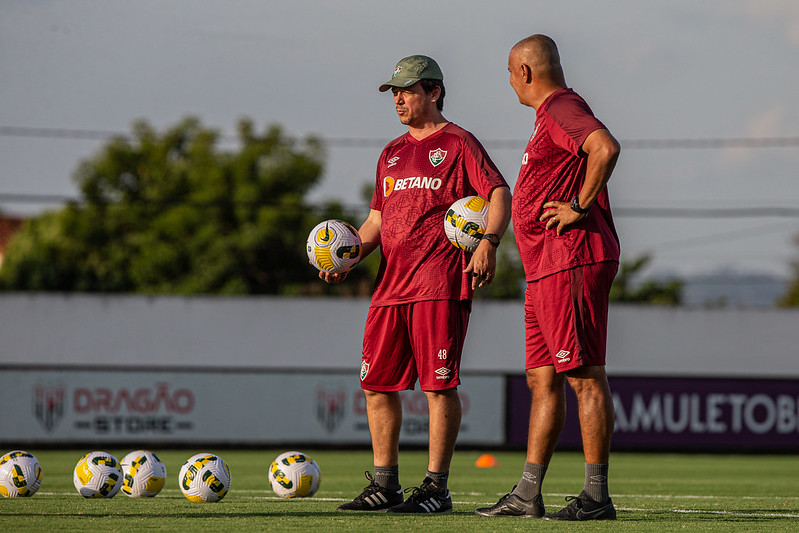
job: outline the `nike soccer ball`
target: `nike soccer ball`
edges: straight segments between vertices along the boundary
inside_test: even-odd
[[[133,498],[144,497],[154,497],[163,489],[166,479],[166,467],[157,455],[151,452],[143,450],[139,450],[128,453],[121,462],[124,477],[121,491],[126,495]]]
[[[216,502],[224,498],[230,488],[231,478],[229,468],[219,456],[209,453],[199,453],[189,458],[180,469],[178,479],[180,488],[186,498],[195,503]]]
[[[0,495],[7,497],[29,497],[36,493],[41,486],[42,478],[42,470],[36,457],[26,451],[16,450],[0,457]]]
[[[472,253],[477,247],[485,232],[489,207],[489,203],[483,198],[479,196],[469,196],[455,201],[447,210],[444,221],[444,230],[447,237],[452,244],[458,248]]]
[[[335,273],[345,272],[351,269],[359,260],[362,242],[357,230],[350,224],[341,220],[331,219],[319,223],[310,233],[307,240],[307,251],[308,257],[312,264],[320,270]]]
[[[269,467],[268,477],[273,490],[277,495],[285,498],[310,497],[318,490],[321,478],[320,468],[312,458],[298,451],[288,451],[278,456]]]
[[[111,498],[120,490],[123,480],[123,474],[119,461],[112,455],[102,451],[94,451],[83,456],[76,465],[73,475],[73,483],[80,494],[86,498]]]

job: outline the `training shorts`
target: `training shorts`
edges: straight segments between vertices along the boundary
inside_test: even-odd
[[[462,351],[468,324],[471,301],[433,300],[390,306],[370,307],[366,320],[360,376],[362,389],[376,391],[390,391],[413,390],[417,379],[423,392],[456,388],[459,384],[459,370]]]
[[[577,267],[556,273],[527,284],[525,296],[525,369],[531,369],[554,364],[556,372],[562,372],[586,365],[605,365],[606,355],[607,324],[609,292],[619,265],[614,260]]]

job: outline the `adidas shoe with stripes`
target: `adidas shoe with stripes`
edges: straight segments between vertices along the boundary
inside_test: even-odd
[[[436,484],[432,479],[426,477],[420,487],[416,487],[406,490],[412,490],[411,494],[404,502],[387,509],[387,513],[452,513],[452,503],[449,490]]]
[[[374,478],[369,471],[365,471],[365,476],[370,482],[368,486],[364,489],[362,493],[350,502],[340,505],[336,510],[345,511],[382,511],[403,502],[402,489],[394,491],[382,487],[375,482]]]

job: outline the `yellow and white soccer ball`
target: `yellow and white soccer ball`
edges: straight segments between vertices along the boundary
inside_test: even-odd
[[[284,498],[307,497],[313,496],[319,487],[321,479],[321,472],[317,463],[310,456],[298,451],[289,451],[279,455],[272,463],[269,468],[268,477],[273,490],[277,495]]]
[[[78,462],[73,473],[73,483],[80,494],[86,498],[113,498],[123,485],[123,474],[119,461],[111,454],[101,451],[93,451],[83,456]]]
[[[216,502],[224,498],[230,488],[231,478],[229,468],[219,456],[211,453],[198,453],[188,459],[180,469],[178,479],[180,488],[186,498],[195,503],[207,503]]]
[[[477,247],[484,234],[486,229],[489,206],[489,202],[479,196],[468,196],[455,201],[447,210],[444,221],[444,230],[447,237],[452,244],[458,248],[472,253]]]
[[[312,264],[320,270],[335,273],[340,273],[348,271],[357,264],[361,253],[362,242],[358,231],[350,224],[341,220],[331,219],[322,222],[315,226],[308,236],[306,249],[308,257]]]
[[[137,450],[127,454],[121,461],[123,476],[122,493],[132,498],[147,497],[154,497],[163,489],[166,479],[166,467],[157,455],[149,451],[143,450]]]
[[[7,497],[29,497],[36,493],[41,486],[42,478],[42,469],[36,457],[24,450],[15,450],[0,457],[0,495]]]

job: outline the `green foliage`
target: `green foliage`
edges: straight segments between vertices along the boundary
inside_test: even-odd
[[[610,302],[637,303],[660,305],[679,305],[682,300],[682,293],[683,281],[675,279],[666,281],[646,280],[636,284],[632,283],[634,279],[651,261],[651,256],[646,254],[630,261],[621,260],[618,272],[611,289],[610,296]]]
[[[143,120],[134,124],[131,138],[114,138],[93,157],[81,163],[74,175],[82,199],[64,209],[29,220],[10,244],[0,275],[0,287],[9,290],[130,292],[188,294],[278,294],[354,292],[369,272],[357,269],[350,275],[356,282],[331,288],[317,279],[317,272],[308,264],[304,243],[311,228],[323,218],[354,218],[336,203],[315,209],[304,202],[305,195],[321,179],[324,151],[320,142],[312,137],[299,142],[286,137],[278,126],[271,126],[258,135],[249,119],[238,123],[239,150],[222,150],[218,145],[219,133],[204,127],[197,118],[187,118],[161,135]]]
[[[785,294],[777,303],[779,307],[799,307],[799,260],[795,260],[791,264],[794,275],[794,277]],[[794,236],[794,242],[797,247],[799,247],[799,234]]]

